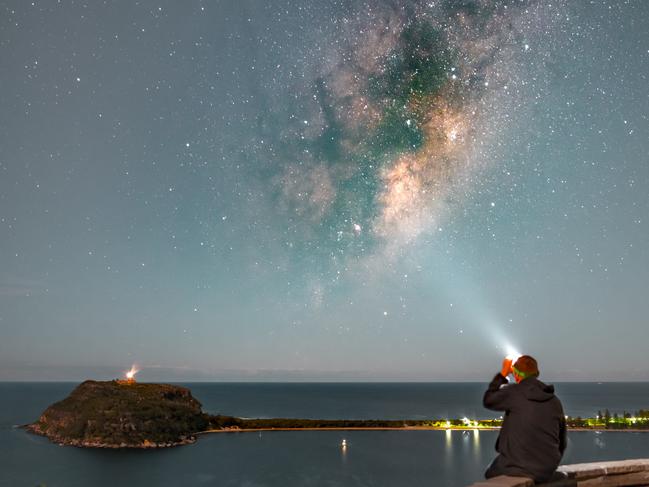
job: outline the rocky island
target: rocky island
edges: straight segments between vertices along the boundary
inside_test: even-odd
[[[206,429],[208,422],[207,416],[202,412],[201,403],[195,399],[187,388],[167,384],[137,383],[133,381],[97,381],[87,380],[74,389],[68,397],[48,407],[36,422],[26,426],[29,431],[46,436],[56,443],[76,446],[112,448],[152,448],[173,446],[195,442],[195,433]]]

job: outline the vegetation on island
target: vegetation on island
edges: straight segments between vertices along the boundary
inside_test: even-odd
[[[164,384],[148,384],[114,380],[106,382],[86,381],[81,384],[65,399],[52,405],[45,410],[37,422],[27,426],[28,430],[46,436],[55,442],[77,446],[104,447],[157,447],[188,443],[194,441],[194,433],[205,429],[208,423],[199,403],[187,388]]]

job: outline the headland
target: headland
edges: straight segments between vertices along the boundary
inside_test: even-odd
[[[193,398],[189,389],[173,385],[163,384],[139,383],[132,381],[96,381],[88,380],[79,385],[67,398],[48,407],[36,422],[26,426],[29,431],[46,436],[55,443],[85,447],[116,448],[152,448],[182,445],[195,441],[195,433],[206,428],[208,424],[206,416],[202,411],[200,402]]]

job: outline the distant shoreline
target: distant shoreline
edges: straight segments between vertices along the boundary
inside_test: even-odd
[[[55,443],[94,448],[156,448],[177,446],[195,442],[195,437],[212,433],[294,431],[446,431],[478,432],[499,430],[503,424],[503,418],[481,419],[458,418],[434,419],[323,419],[301,418],[248,418],[206,413],[188,388],[169,384],[139,383],[131,378],[126,380],[100,381],[87,380],[80,384],[65,398],[49,406],[34,423],[25,426],[28,431],[45,436]],[[566,426],[570,431],[621,431],[634,432],[649,431],[649,409],[640,409],[633,414],[625,412],[621,415],[606,410],[588,418],[565,416]]]
[[[470,427],[457,427],[451,428],[419,426],[406,426],[402,427],[298,427],[292,428],[288,427],[248,428],[232,428],[212,429],[194,433],[196,435],[204,435],[216,433],[235,433],[258,432],[264,432],[305,431],[450,431],[470,432],[473,431],[499,431],[501,427],[482,427],[478,428]],[[603,429],[581,428],[567,428],[571,432],[608,432],[649,433],[649,429]]]
[[[437,380],[333,380],[254,380],[238,379],[216,380],[180,380],[175,379],[159,381],[149,380],[137,381],[141,383],[166,383],[176,385],[211,384],[281,385],[385,385],[396,384],[400,385],[417,384],[427,385],[432,384],[480,384],[485,386],[489,383],[484,380],[457,380],[453,379]],[[547,382],[554,385],[561,384],[571,385],[578,384],[608,385],[613,384],[649,384],[649,380],[609,380],[605,381],[589,380],[554,380],[548,379]],[[78,379],[20,380],[12,380],[6,379],[0,380],[0,385],[29,384],[76,384],[86,379]],[[99,380],[113,380],[108,376],[106,379],[96,379]]]

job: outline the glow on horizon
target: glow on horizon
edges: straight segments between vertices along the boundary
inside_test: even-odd
[[[134,380],[135,376],[140,370],[137,368],[136,367],[135,363],[134,365],[132,365],[131,369],[126,372],[125,374],[127,379],[130,380]]]

